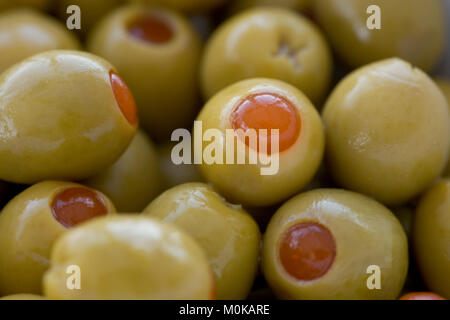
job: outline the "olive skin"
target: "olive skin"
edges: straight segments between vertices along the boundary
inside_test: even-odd
[[[63,49],[78,50],[81,46],[79,42],[62,24],[50,17],[35,11],[22,9],[20,10],[13,10],[0,14],[0,37],[2,41],[0,44],[0,74],[8,68],[24,59],[41,52],[58,49]]]
[[[58,0],[56,5],[57,7],[57,12],[60,19],[65,22],[72,13],[67,13],[67,8],[72,5],[78,5],[81,11],[81,30],[75,30],[83,36],[91,30],[94,25],[105,15],[117,7],[122,5],[127,1],[123,0],[94,0],[96,1],[88,0]]]
[[[20,7],[31,7],[35,9],[46,10],[50,7],[52,0],[0,0],[0,10],[11,9],[11,8]]]
[[[59,192],[69,188],[86,188],[81,185],[69,182],[46,181],[31,186],[11,200],[3,209],[0,215],[0,295],[27,293],[40,294],[42,277],[49,266],[50,251],[56,239],[67,231],[67,227],[62,224],[56,219],[52,210],[52,204],[53,200]],[[106,196],[98,192],[94,191],[103,201],[108,213],[115,213],[115,207]]]
[[[131,2],[140,3],[159,6],[166,7],[175,10],[179,10],[188,13],[193,13],[206,12],[218,7],[230,1],[231,0],[130,0]]]
[[[204,107],[196,120],[201,121],[203,134],[209,129],[219,129],[225,138],[227,129],[232,129],[230,118],[233,110],[240,100],[246,99],[250,94],[256,94],[261,92],[277,94],[288,99],[294,106],[300,118],[301,126],[300,136],[290,148],[278,153],[279,164],[277,173],[270,175],[261,175],[261,169],[267,167],[260,162],[256,164],[249,164],[249,154],[257,151],[245,146],[246,164],[209,164],[204,161],[199,166],[203,176],[209,182],[213,184],[220,193],[233,202],[253,207],[267,206],[278,203],[299,191],[309,183],[318,169],[322,160],[324,148],[324,133],[322,123],[319,115],[314,107],[304,94],[294,87],[281,81],[261,78],[245,80],[232,85],[219,92]],[[226,145],[223,139],[217,142],[226,156]],[[236,139],[235,148],[235,154],[240,151],[241,140]],[[198,127],[194,127],[194,138],[200,134]],[[208,142],[203,142],[203,152],[209,146]]]
[[[446,101],[439,89],[427,75],[402,60],[394,58],[371,64],[355,71],[342,80],[330,95],[323,111],[323,119],[326,129],[326,156],[329,170],[339,184],[346,188],[372,196],[386,205],[401,205],[419,194],[439,176],[447,163],[449,144],[449,115]]]
[[[166,143],[158,146],[158,152],[161,170],[163,177],[165,189],[168,189],[177,186],[181,184],[192,182],[204,182],[204,179],[201,175],[199,168],[193,163],[189,164],[190,163],[175,164],[172,159],[172,153],[173,149],[176,145],[176,143]]]
[[[262,269],[267,281],[279,298],[286,299],[356,299],[396,299],[400,293],[407,274],[408,264],[408,251],[407,238],[400,223],[389,210],[379,203],[367,197],[353,192],[337,189],[319,189],[298,195],[287,202],[278,210],[272,218],[264,235],[262,257]],[[294,278],[286,272],[279,258],[279,244],[282,236],[291,226],[307,222],[319,223],[327,228],[333,236],[336,244],[336,254],[333,264],[323,276],[311,281],[302,281]],[[373,290],[368,289],[367,282],[370,274],[366,273],[367,268],[372,265],[379,266],[381,273],[381,289]]]
[[[355,68],[376,61],[393,57],[399,57],[426,71],[430,71],[435,65],[443,53],[445,41],[445,9],[441,0],[432,0],[428,1],[418,0],[317,0],[313,2],[315,16],[338,55],[348,66]],[[378,5],[381,11],[381,29],[371,30],[367,28],[367,20],[372,15],[366,12],[371,5]]]
[[[131,216],[112,218],[99,218],[72,230],[59,238],[52,251],[51,267],[44,277],[43,284],[45,295],[51,299],[60,300],[118,300],[162,300],[171,299],[204,300],[212,298],[214,283],[205,255],[194,240],[176,227],[150,218]],[[81,273],[81,290],[67,290],[66,285],[67,277],[66,268],[71,265],[79,266]]]
[[[114,162],[128,146],[136,130],[136,125],[128,122],[118,105],[111,85],[109,72],[115,70],[108,62],[91,54],[74,51],[48,51],[31,57],[5,71],[0,77],[0,126],[2,130],[0,146],[0,179],[12,182],[29,184],[47,179],[70,180],[81,180],[94,175]]]
[[[258,6],[278,6],[301,11],[308,10],[311,6],[312,0],[233,0],[231,7],[231,12],[237,12],[245,9],[252,8]]]
[[[444,179],[436,184],[423,195],[416,210],[416,214],[413,223],[413,247],[417,263],[427,287],[434,292],[450,300],[450,256],[448,255],[450,239],[450,179]]]
[[[47,300],[45,297],[37,295],[29,294],[15,294],[17,295],[12,295],[1,297],[0,300]]]
[[[229,204],[223,199],[208,185],[201,183],[189,183],[178,186],[167,191],[157,198],[145,209],[143,213],[150,216],[178,226],[193,237],[205,251],[215,277],[217,299],[233,300],[246,298],[250,292],[258,267],[260,239],[260,233],[257,225],[250,215],[239,206]]]
[[[201,79],[202,91],[205,98],[210,98],[216,93],[227,86],[244,79],[261,77],[278,79],[286,82],[300,89],[315,103],[320,103],[328,89],[331,77],[332,65],[331,53],[326,42],[318,29],[306,18],[284,8],[256,8],[248,10],[233,17],[227,21],[216,30],[207,44],[201,66]],[[264,24],[259,23],[264,20]]]
[[[136,99],[141,126],[156,140],[163,140],[168,138],[174,129],[190,126],[199,106],[198,71],[201,52],[201,41],[196,32],[186,19],[174,11],[132,5],[123,7],[107,15],[97,26],[89,36],[88,41],[88,50],[105,58],[117,68]],[[143,16],[153,16],[163,19],[170,27],[173,33],[172,38],[166,42],[156,44],[141,40],[131,35],[128,29],[128,23]]]
[[[111,166],[92,178],[83,183],[106,194],[113,202],[119,212],[139,212],[143,210],[149,202],[157,196],[163,189],[164,184],[162,174],[159,167],[158,156],[155,147],[146,134],[142,131],[138,131],[128,148],[116,162]]]
[[[446,79],[436,79],[436,83],[441,90],[444,95],[446,99],[450,110],[450,81]],[[443,175],[445,177],[450,177],[450,159],[449,159],[448,163]]]

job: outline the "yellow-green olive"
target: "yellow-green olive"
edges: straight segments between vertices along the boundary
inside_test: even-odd
[[[53,0],[0,0],[0,10],[9,9],[17,7],[31,7],[37,9],[45,10],[49,9],[50,6]]]
[[[174,143],[167,143],[159,146],[158,149],[159,156],[160,166],[164,179],[165,188],[168,189],[185,183],[192,182],[203,182],[204,180],[200,173],[199,169],[195,164],[191,163],[187,163],[175,164],[172,158],[172,153],[176,144]]]
[[[5,207],[0,215],[0,295],[20,293],[40,293],[42,277],[49,265],[50,251],[56,239],[68,229],[87,220],[98,216],[107,215],[115,212],[114,206],[106,196],[94,190],[75,183],[67,182],[47,181],[33,185],[12,199]]]
[[[48,51],[28,58],[10,68],[0,76],[0,126],[1,130],[0,153],[0,179],[18,183],[31,183],[49,179],[70,180],[80,180],[94,175],[114,162],[128,146],[136,130],[137,123],[136,110],[132,95],[113,67],[106,61],[91,54],[74,51],[59,50],[61,51]]]
[[[316,18],[339,56],[349,67],[359,67],[368,63],[393,57],[398,57],[404,59],[426,71],[430,71],[438,61],[443,52],[445,41],[445,21],[443,1],[438,0],[316,0],[313,3]],[[378,29],[370,29],[374,27]]]
[[[170,299],[179,300],[211,299],[214,294],[214,281],[204,252],[192,238],[174,226],[146,217],[123,216],[112,218],[100,218],[85,224],[68,232],[58,239],[53,248],[51,259],[51,267],[45,275],[43,283],[45,295],[51,299],[85,299],[106,300],[122,299],[159,300]],[[69,266],[79,267],[80,289],[71,291],[66,285],[68,276],[66,271]]]
[[[450,257],[449,253],[450,235],[450,180],[446,179],[439,182],[424,194],[419,203],[413,224],[413,246],[416,259],[423,278],[429,289],[443,296],[450,300]]]
[[[244,12],[233,17],[218,28],[212,36],[207,45],[201,67],[201,78],[202,90],[205,97],[209,98],[222,89],[240,80],[258,77],[264,77],[282,80],[302,90],[313,102],[317,103],[322,100],[328,89],[331,77],[332,65],[331,55],[328,47],[319,30],[306,18],[286,9],[280,8],[256,8]]]
[[[245,299],[248,295],[252,286],[258,266],[260,239],[260,233],[257,225],[250,215],[239,206],[229,204],[208,185],[200,183],[189,183],[170,189],[157,198],[144,210],[144,214],[177,225],[193,237],[205,251],[215,277],[217,299],[233,300],[238,299]]]
[[[57,49],[71,49],[76,50],[80,48],[80,44],[76,38],[60,23],[52,18],[36,11],[22,9],[9,11],[0,14],[0,74],[8,68],[24,59],[41,52]]]
[[[437,78],[436,83],[441,90],[445,97],[450,111],[450,81],[446,79],[438,79]],[[450,158],[448,162],[448,163],[443,175],[445,177],[450,177]]]
[[[396,299],[400,293],[405,280],[408,268],[408,249],[407,238],[400,223],[390,211],[378,202],[362,195],[348,191],[337,189],[318,189],[297,196],[285,203],[272,217],[264,237],[262,259],[262,268],[267,281],[279,298],[296,299]]]
[[[259,6],[276,6],[283,7],[291,9],[304,11],[310,8],[313,0],[233,0],[230,10],[232,12],[237,12],[242,10]]]
[[[359,69],[342,80],[330,96],[322,113],[326,129],[326,150],[328,166],[336,181],[345,187],[371,196],[388,205],[396,205],[404,203],[419,194],[439,176],[447,163],[449,144],[449,111],[444,97],[432,80],[425,74],[402,60],[393,58],[374,63]]]
[[[147,4],[160,6],[170,8],[175,10],[179,10],[190,13],[201,12],[205,12],[220,6],[224,4],[230,0],[129,0],[133,2]]]
[[[88,46],[89,51],[104,57],[117,68],[135,96],[141,124],[153,137],[159,140],[169,137],[174,128],[189,127],[196,114],[198,106],[198,88],[197,73],[201,51],[201,40],[187,20],[177,13],[167,10],[148,7],[131,5],[118,9],[104,18],[89,37]]]
[[[315,108],[303,93],[296,88],[281,81],[261,78],[241,81],[222,90],[211,99],[202,110],[194,127],[194,140],[208,138],[208,132],[220,133],[220,137],[212,137],[213,142],[203,142],[203,160],[199,167],[206,180],[211,183],[226,197],[234,202],[250,206],[265,206],[278,203],[299,191],[309,183],[318,169],[322,159],[324,146],[324,133],[321,119]],[[278,150],[271,150],[275,145],[270,142],[278,142]],[[230,132],[235,139],[227,139]],[[215,154],[210,149],[218,150]],[[246,160],[239,162],[240,158]],[[278,130],[278,134],[274,130]]]
[[[159,166],[158,156],[153,144],[144,132],[138,131],[128,148],[116,162],[111,166],[92,178],[83,183],[94,188],[106,194],[113,202],[119,212],[139,212],[143,210],[147,204],[157,196],[163,189],[164,184],[162,175]]]
[[[15,294],[17,295],[12,295],[1,297],[0,300],[47,300],[45,297],[37,295],[29,294]]]
[[[75,5],[79,7],[81,11],[81,28],[78,32],[84,35],[91,30],[94,25],[105,15],[117,7],[125,3],[125,0],[61,0],[57,0],[57,11],[58,15],[62,21],[66,22],[69,17],[73,14],[71,10],[68,14],[67,10],[70,6]]]

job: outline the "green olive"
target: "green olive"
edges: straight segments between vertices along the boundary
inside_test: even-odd
[[[81,28],[79,32],[84,35],[91,30],[94,25],[105,15],[117,7],[118,7],[125,3],[125,0],[61,0],[57,0],[57,12],[60,19],[65,22],[69,17],[73,13],[67,13],[68,7],[72,5],[76,5],[80,8],[81,12]]]
[[[212,36],[207,45],[201,67],[201,78],[202,90],[205,97],[209,98],[222,89],[240,80],[258,77],[264,77],[282,80],[302,90],[313,102],[317,103],[322,100],[328,89],[331,77],[332,63],[330,51],[320,31],[307,19],[289,10],[281,8],[256,8],[244,12],[233,17],[218,28]]]
[[[0,14],[0,45],[0,74],[8,68],[24,59],[41,52],[57,49],[71,49],[76,50],[80,48],[80,44],[76,38],[65,29],[65,26],[50,17],[35,11],[29,10],[13,10]]]
[[[407,238],[400,223],[388,209],[374,200],[359,194],[339,189],[319,189],[298,195],[287,202],[275,213],[269,224],[264,237],[262,257],[262,268],[267,281],[279,298],[295,299],[396,299],[400,293],[407,274],[408,264],[408,249]]]
[[[31,7],[36,9],[45,10],[49,9],[50,6],[53,0],[0,0],[0,10],[2,10],[19,7]]]
[[[12,295],[1,297],[0,300],[47,300],[45,297],[37,295],[29,294],[15,294],[17,295]]]
[[[449,253],[450,233],[450,180],[446,179],[439,182],[435,185],[423,195],[417,208],[413,226],[414,253],[423,278],[429,289],[443,296],[450,300],[450,257]]]
[[[346,188],[370,195],[388,205],[398,205],[406,202],[419,194],[439,176],[447,163],[449,144],[449,111],[444,97],[432,80],[424,73],[399,59],[388,59],[363,67],[352,73],[340,82],[327,101],[323,114],[326,131],[326,150],[328,166],[336,181]]]
[[[174,128],[189,127],[196,114],[199,101],[198,96],[197,71],[200,60],[201,48],[201,42],[198,35],[186,19],[173,11],[142,6],[126,6],[111,13],[102,20],[89,37],[88,44],[89,51],[104,57],[115,65],[135,96],[141,124],[153,137],[159,140],[169,137]]]
[[[446,79],[438,79],[437,78],[436,83],[441,90],[445,97],[447,101],[449,107],[450,109],[450,81]],[[450,177],[450,158],[448,162],[448,163],[443,175],[445,177]]]
[[[236,12],[250,8],[261,6],[276,6],[285,7],[290,9],[299,10],[303,11],[309,9],[313,0],[233,0],[230,10],[232,12]]]
[[[248,295],[252,286],[258,266],[260,239],[260,233],[257,225],[250,215],[239,206],[229,204],[216,193],[210,186],[200,183],[188,183],[173,188],[165,192],[151,203],[143,212],[148,215],[176,225],[183,229],[197,241],[205,251],[215,277],[217,299],[233,300],[238,299],[245,299]]]
[[[161,6],[167,7],[172,9],[190,13],[201,12],[206,12],[218,7],[230,1],[231,0],[128,0],[132,2]]]
[[[223,164],[208,159],[212,142],[203,142],[203,161],[199,167],[206,180],[211,183],[226,197],[237,203],[255,207],[272,205],[282,201],[304,188],[314,176],[322,160],[324,145],[324,133],[321,119],[315,108],[303,93],[296,88],[281,81],[261,78],[241,81],[224,89],[217,94],[205,105],[197,119],[202,126],[194,126],[194,139],[212,129],[218,130],[224,139],[214,139],[214,145],[223,155]],[[267,145],[264,151],[254,147],[243,137],[239,137],[239,131],[253,129],[259,145],[265,140],[262,130],[266,129],[267,140],[271,141],[276,136],[271,129],[279,129],[279,152],[267,156],[273,145]],[[227,131],[235,134],[234,146],[226,142]],[[271,161],[261,161],[261,156],[266,156]],[[234,150],[227,158],[227,148]],[[239,163],[237,158],[245,158],[245,163]],[[234,154],[234,161],[225,160]],[[252,163],[251,158],[258,160]]]
[[[125,153],[111,166],[84,183],[106,194],[113,202],[119,212],[139,212],[143,210],[147,204],[157,196],[163,189],[164,181],[159,166],[158,156],[153,144],[144,132],[138,131]]]
[[[191,163],[187,163],[175,164],[172,158],[172,153],[176,144],[174,143],[167,143],[159,146],[158,149],[159,156],[160,166],[164,179],[165,188],[171,188],[185,183],[192,182],[203,182],[204,180],[200,173],[199,169],[196,165]]]
[[[65,182],[47,181],[33,185],[12,199],[5,207],[0,215],[0,295],[24,293],[40,293],[42,276],[49,266],[50,251],[56,239],[68,229],[87,220],[98,216],[110,214],[115,212],[114,206],[106,196],[94,190],[75,183]]]
[[[197,243],[189,236],[174,226],[143,217],[122,216],[96,219],[72,230],[60,237],[53,247],[51,259],[51,267],[44,277],[43,284],[45,295],[51,299],[59,300],[64,299],[125,300],[130,299],[151,300],[156,299],[160,300],[171,299],[177,300],[212,299],[214,292],[214,281],[205,255]],[[66,285],[68,275],[66,271],[69,266],[78,266],[81,277],[80,290],[69,290]]]
[[[359,67],[372,62],[393,57],[398,57],[408,61],[426,71],[430,71],[435,65],[443,53],[445,41],[445,21],[443,1],[438,0],[314,0],[314,7],[315,15],[338,55],[349,67]],[[367,22],[371,23],[371,16],[375,12],[367,13],[371,5],[377,5],[380,9],[380,29],[370,30]]]
[[[31,57],[12,67],[0,75],[0,125],[2,136],[0,143],[0,178],[7,181],[19,183],[31,183],[49,179],[72,180],[80,180],[94,175],[114,162],[126,148],[132,139],[137,127],[136,109],[133,98],[125,84],[107,61],[87,53],[60,50],[62,51],[48,51]]]
[[[392,211],[399,220],[403,227],[408,238],[409,239],[410,239],[412,231],[412,226],[414,215],[414,210],[409,207],[405,206],[404,206],[392,209]]]

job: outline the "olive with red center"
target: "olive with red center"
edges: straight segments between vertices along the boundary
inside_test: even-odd
[[[261,78],[241,81],[226,88],[214,96],[203,108],[197,119],[202,126],[194,125],[194,138],[211,129],[218,130],[224,138],[214,140],[214,146],[222,151],[224,165],[217,161],[207,162],[209,143],[203,143],[203,160],[200,169],[207,181],[212,183],[224,196],[235,202],[250,206],[265,206],[279,203],[300,190],[310,182],[320,165],[324,148],[324,133],[321,119],[315,108],[305,95],[296,88],[281,81]],[[226,138],[228,132],[233,132],[236,138],[232,141]],[[257,158],[256,164],[251,162],[251,158]],[[239,163],[238,158],[245,159],[244,163]],[[272,142],[279,142],[272,146]],[[228,156],[228,152],[235,157]]]
[[[290,299],[396,299],[403,287],[408,269],[408,247],[407,238],[400,223],[388,209],[379,203],[367,197],[353,192],[336,189],[316,189],[296,196],[281,206],[272,218],[268,226],[263,240],[262,259],[262,269],[266,280],[279,298]],[[379,271],[378,280],[376,272],[376,267]]]
[[[128,5],[114,11],[104,17],[88,36],[88,50],[105,58],[113,64],[118,70],[136,99],[140,122],[143,128],[155,139],[160,140],[169,139],[173,129],[190,126],[199,107],[198,70],[201,52],[201,40],[186,18],[175,12],[165,9],[136,5]]]
[[[137,129],[137,118],[135,102],[128,88],[110,63],[94,55],[77,51],[58,50],[45,52],[31,57],[12,67],[0,75],[0,126],[1,130],[0,153],[0,179],[12,182],[29,184],[49,179],[68,180],[78,180],[90,177],[115,162],[131,141]]]
[[[69,229],[78,225],[90,219],[115,213],[115,208],[109,199],[103,194],[97,191],[75,183],[68,182],[46,181],[31,186],[11,200],[4,208],[0,217],[0,274],[0,295],[19,293],[40,293],[42,277],[49,266],[50,251],[55,240]]]

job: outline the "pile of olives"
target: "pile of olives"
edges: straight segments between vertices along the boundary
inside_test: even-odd
[[[442,300],[450,298],[450,80],[436,77],[446,44],[444,0],[0,0],[0,300],[69,299],[350,299]],[[196,160],[212,150],[216,159],[276,159],[276,171],[263,175],[264,162],[227,163]],[[192,161],[176,162],[179,139],[174,132],[187,132],[189,149],[181,156]],[[81,9],[81,28],[71,30],[66,23],[73,5]],[[259,129],[254,148],[249,137],[236,135],[231,149],[224,138],[228,132],[244,133]],[[380,28],[367,28],[370,5],[380,9]],[[209,129],[222,135],[209,137],[209,143],[197,144]],[[262,141],[273,147],[276,135],[276,148],[262,148]]]

